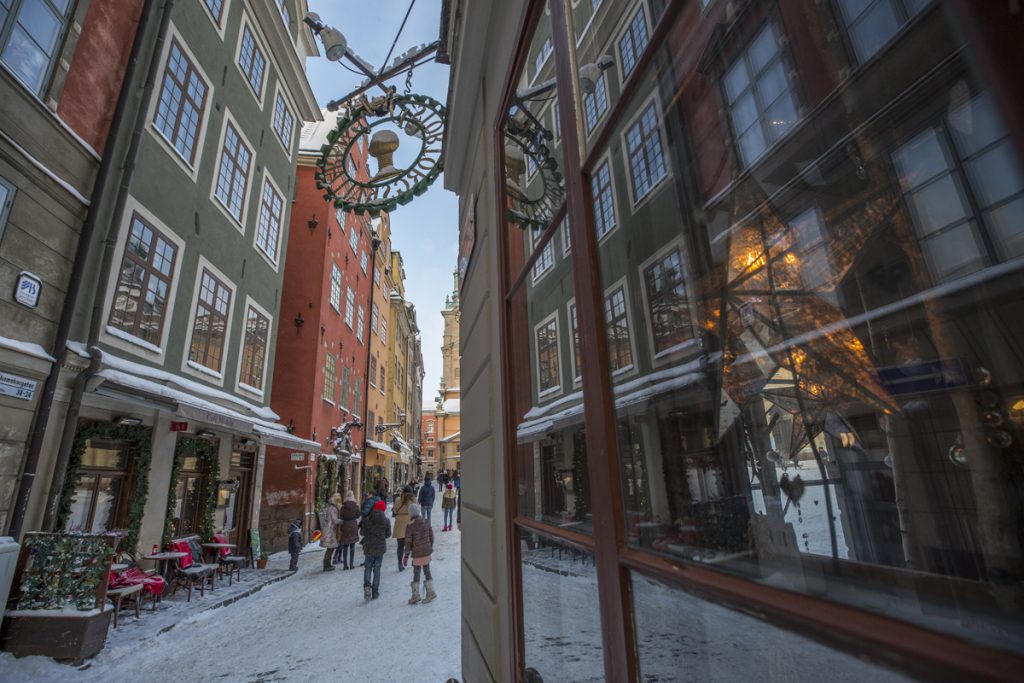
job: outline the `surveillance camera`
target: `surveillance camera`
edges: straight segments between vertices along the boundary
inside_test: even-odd
[[[319,33],[320,37],[325,49],[327,59],[331,61],[340,61],[344,56],[347,50],[347,42],[343,34],[332,27],[325,27]]]

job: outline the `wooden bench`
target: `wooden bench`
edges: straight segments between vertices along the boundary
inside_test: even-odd
[[[108,588],[105,596],[113,602],[113,627],[116,628],[118,624],[119,614],[123,602],[126,598],[134,600],[135,611],[135,615],[137,619],[141,616],[141,602],[143,598],[143,584],[130,585],[117,588]]]

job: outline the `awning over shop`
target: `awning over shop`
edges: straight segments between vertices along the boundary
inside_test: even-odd
[[[255,433],[259,435],[260,440],[268,445],[292,448],[319,453],[321,452],[321,445],[317,442],[297,437],[283,430],[273,429],[257,423],[254,427]]]
[[[372,440],[366,440],[366,448],[372,448],[385,453],[396,455],[399,453],[393,449],[387,444],[380,442]]]

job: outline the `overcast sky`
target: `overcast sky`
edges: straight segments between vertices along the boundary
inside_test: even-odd
[[[443,319],[440,313],[446,296],[453,290],[452,273],[456,265],[458,233],[456,195],[443,189],[443,176],[436,180],[429,191],[405,206],[399,206],[391,216],[392,248],[401,252],[405,264],[407,296],[416,307],[426,374],[424,381],[424,407],[432,406],[440,381]],[[349,47],[377,69],[381,67],[409,5],[409,0],[375,0],[371,2],[340,2],[336,0],[309,0],[310,11],[318,13],[324,23],[339,29],[346,36]],[[321,106],[352,91],[364,78],[321,56],[307,61],[308,73],[316,97]],[[411,48],[437,39],[440,20],[440,0],[417,0],[389,62]],[[447,94],[448,67],[429,62],[414,71],[412,93],[428,95],[444,103]],[[390,82],[403,92],[405,78],[402,76]],[[324,48],[318,43],[322,55]]]

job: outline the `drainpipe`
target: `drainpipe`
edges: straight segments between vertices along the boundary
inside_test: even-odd
[[[364,407],[362,419],[364,427],[364,446],[360,464],[360,488],[362,492],[366,492],[364,487],[365,481],[367,452],[367,442],[374,433],[374,425],[368,425],[368,410],[370,394],[369,389],[369,362],[371,342],[368,335],[367,349],[368,353],[368,359],[364,371]],[[371,224],[371,257],[370,288],[370,306],[368,314],[372,316],[372,310],[374,303],[376,268],[376,255],[382,242],[377,235]],[[381,310],[380,315],[385,314]]]
[[[20,538],[25,519],[61,369],[61,360],[64,355],[82,283],[85,267],[89,260],[91,242],[95,230],[102,198],[109,188],[111,170],[114,166],[116,141],[123,127],[127,103],[132,94],[132,86],[146,31],[151,22],[156,0],[146,0],[139,21],[115,108],[100,164],[90,197],[89,209],[80,234],[66,294],[50,355],[56,359],[43,385],[39,406],[31,434],[8,533],[16,538]]]
[[[134,174],[140,143],[146,124],[146,120],[159,68],[159,58],[168,32],[174,0],[166,0],[163,5],[156,39],[149,61],[149,65],[142,95],[135,118],[129,146],[124,156],[121,178],[103,245],[103,251],[100,270],[97,279],[101,295],[95,296],[88,337],[88,346],[92,363],[103,356],[96,347],[102,325],[103,296],[102,287],[109,279],[121,216],[127,203],[128,191]],[[57,507],[62,489],[77,427],[78,415],[87,383],[96,373],[91,364],[85,380],[74,384],[68,410],[66,414],[62,440],[59,448],[44,517],[44,528],[51,530],[56,522]],[[139,41],[142,30],[135,35]]]

